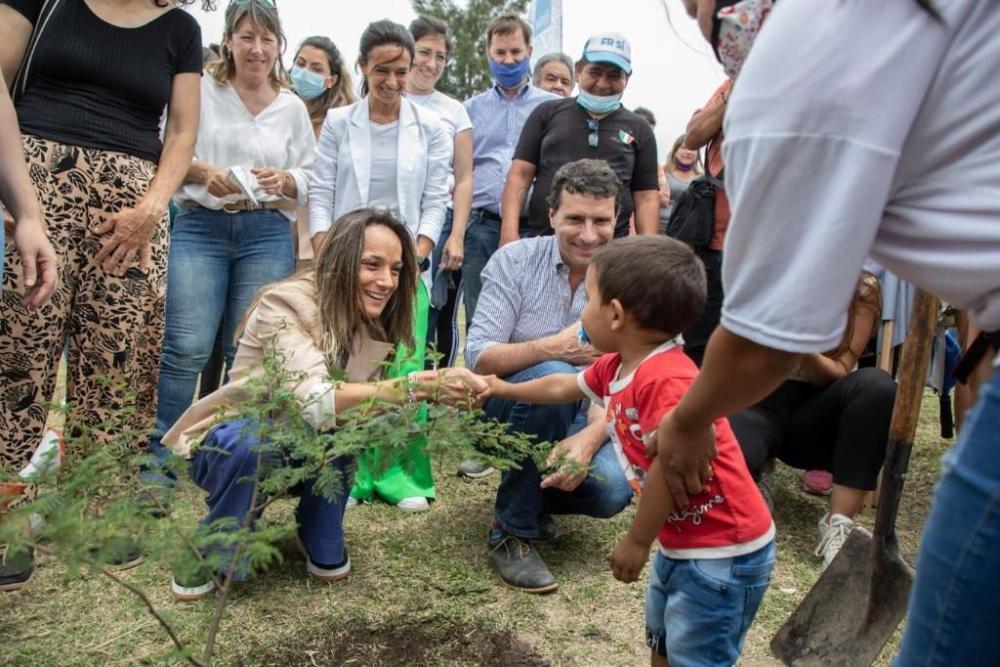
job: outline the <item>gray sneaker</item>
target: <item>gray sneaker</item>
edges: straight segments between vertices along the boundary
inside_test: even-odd
[[[528,541],[509,534],[505,533],[497,540],[488,541],[490,559],[504,584],[517,590],[532,593],[548,593],[556,590],[558,584],[539,554]]]
[[[485,463],[469,459],[461,462],[458,468],[458,476],[470,479],[477,479],[485,477],[493,473],[495,469],[491,466]]]

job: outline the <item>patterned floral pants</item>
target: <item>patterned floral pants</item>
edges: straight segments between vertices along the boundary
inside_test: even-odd
[[[135,263],[122,278],[106,274],[94,259],[104,239],[93,232],[110,214],[136,205],[155,174],[155,163],[116,152],[74,147],[25,135],[22,141],[35,191],[42,206],[50,238],[59,257],[59,283],[49,302],[36,311],[23,308],[19,302],[23,289],[19,258],[9,237],[5,251],[3,289],[0,295],[0,464],[19,472],[28,462],[43,435],[61,356],[65,348],[68,359],[66,385],[69,423],[89,429],[94,439],[106,441],[115,436],[101,425],[112,412],[134,407],[127,427],[148,430],[155,426],[157,381],[163,331],[169,227],[166,215],[152,235],[152,264],[144,274]],[[136,438],[135,447],[144,447],[146,438]]]

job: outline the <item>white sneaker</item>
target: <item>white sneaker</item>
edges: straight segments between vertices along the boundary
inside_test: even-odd
[[[823,559],[822,569],[826,569],[842,547],[855,524],[852,519],[844,515],[837,513],[831,515],[827,513],[820,520],[818,524],[819,541],[814,554]]]
[[[396,507],[407,512],[421,512],[429,510],[430,506],[427,498],[420,496],[415,497],[408,497],[403,499],[396,504]]]
[[[353,508],[359,505],[360,503],[358,499],[352,496],[349,496],[345,504],[345,510]]]

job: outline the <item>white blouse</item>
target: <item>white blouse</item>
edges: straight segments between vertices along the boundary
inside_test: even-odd
[[[253,168],[272,167],[290,172],[295,181],[298,192],[296,203],[303,206],[307,201],[309,176],[317,143],[305,104],[292,92],[282,89],[270,105],[255,116],[250,113],[231,85],[219,85],[209,76],[203,76],[201,84],[201,120],[193,159],[214,165],[225,170],[235,167]],[[246,197],[241,194],[218,198],[208,193],[207,186],[196,183],[185,183],[174,197],[178,204],[193,204],[216,210]],[[293,222],[296,216],[295,205],[280,211]]]

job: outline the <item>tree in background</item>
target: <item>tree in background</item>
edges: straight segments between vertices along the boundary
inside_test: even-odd
[[[485,55],[486,42],[485,35],[486,27],[492,18],[504,12],[510,11],[524,13],[529,0],[467,0],[464,7],[460,6],[453,0],[410,0],[415,13],[437,17],[448,23],[452,31],[453,43],[452,60],[437,86],[441,91],[461,101],[489,87],[492,79]]]

